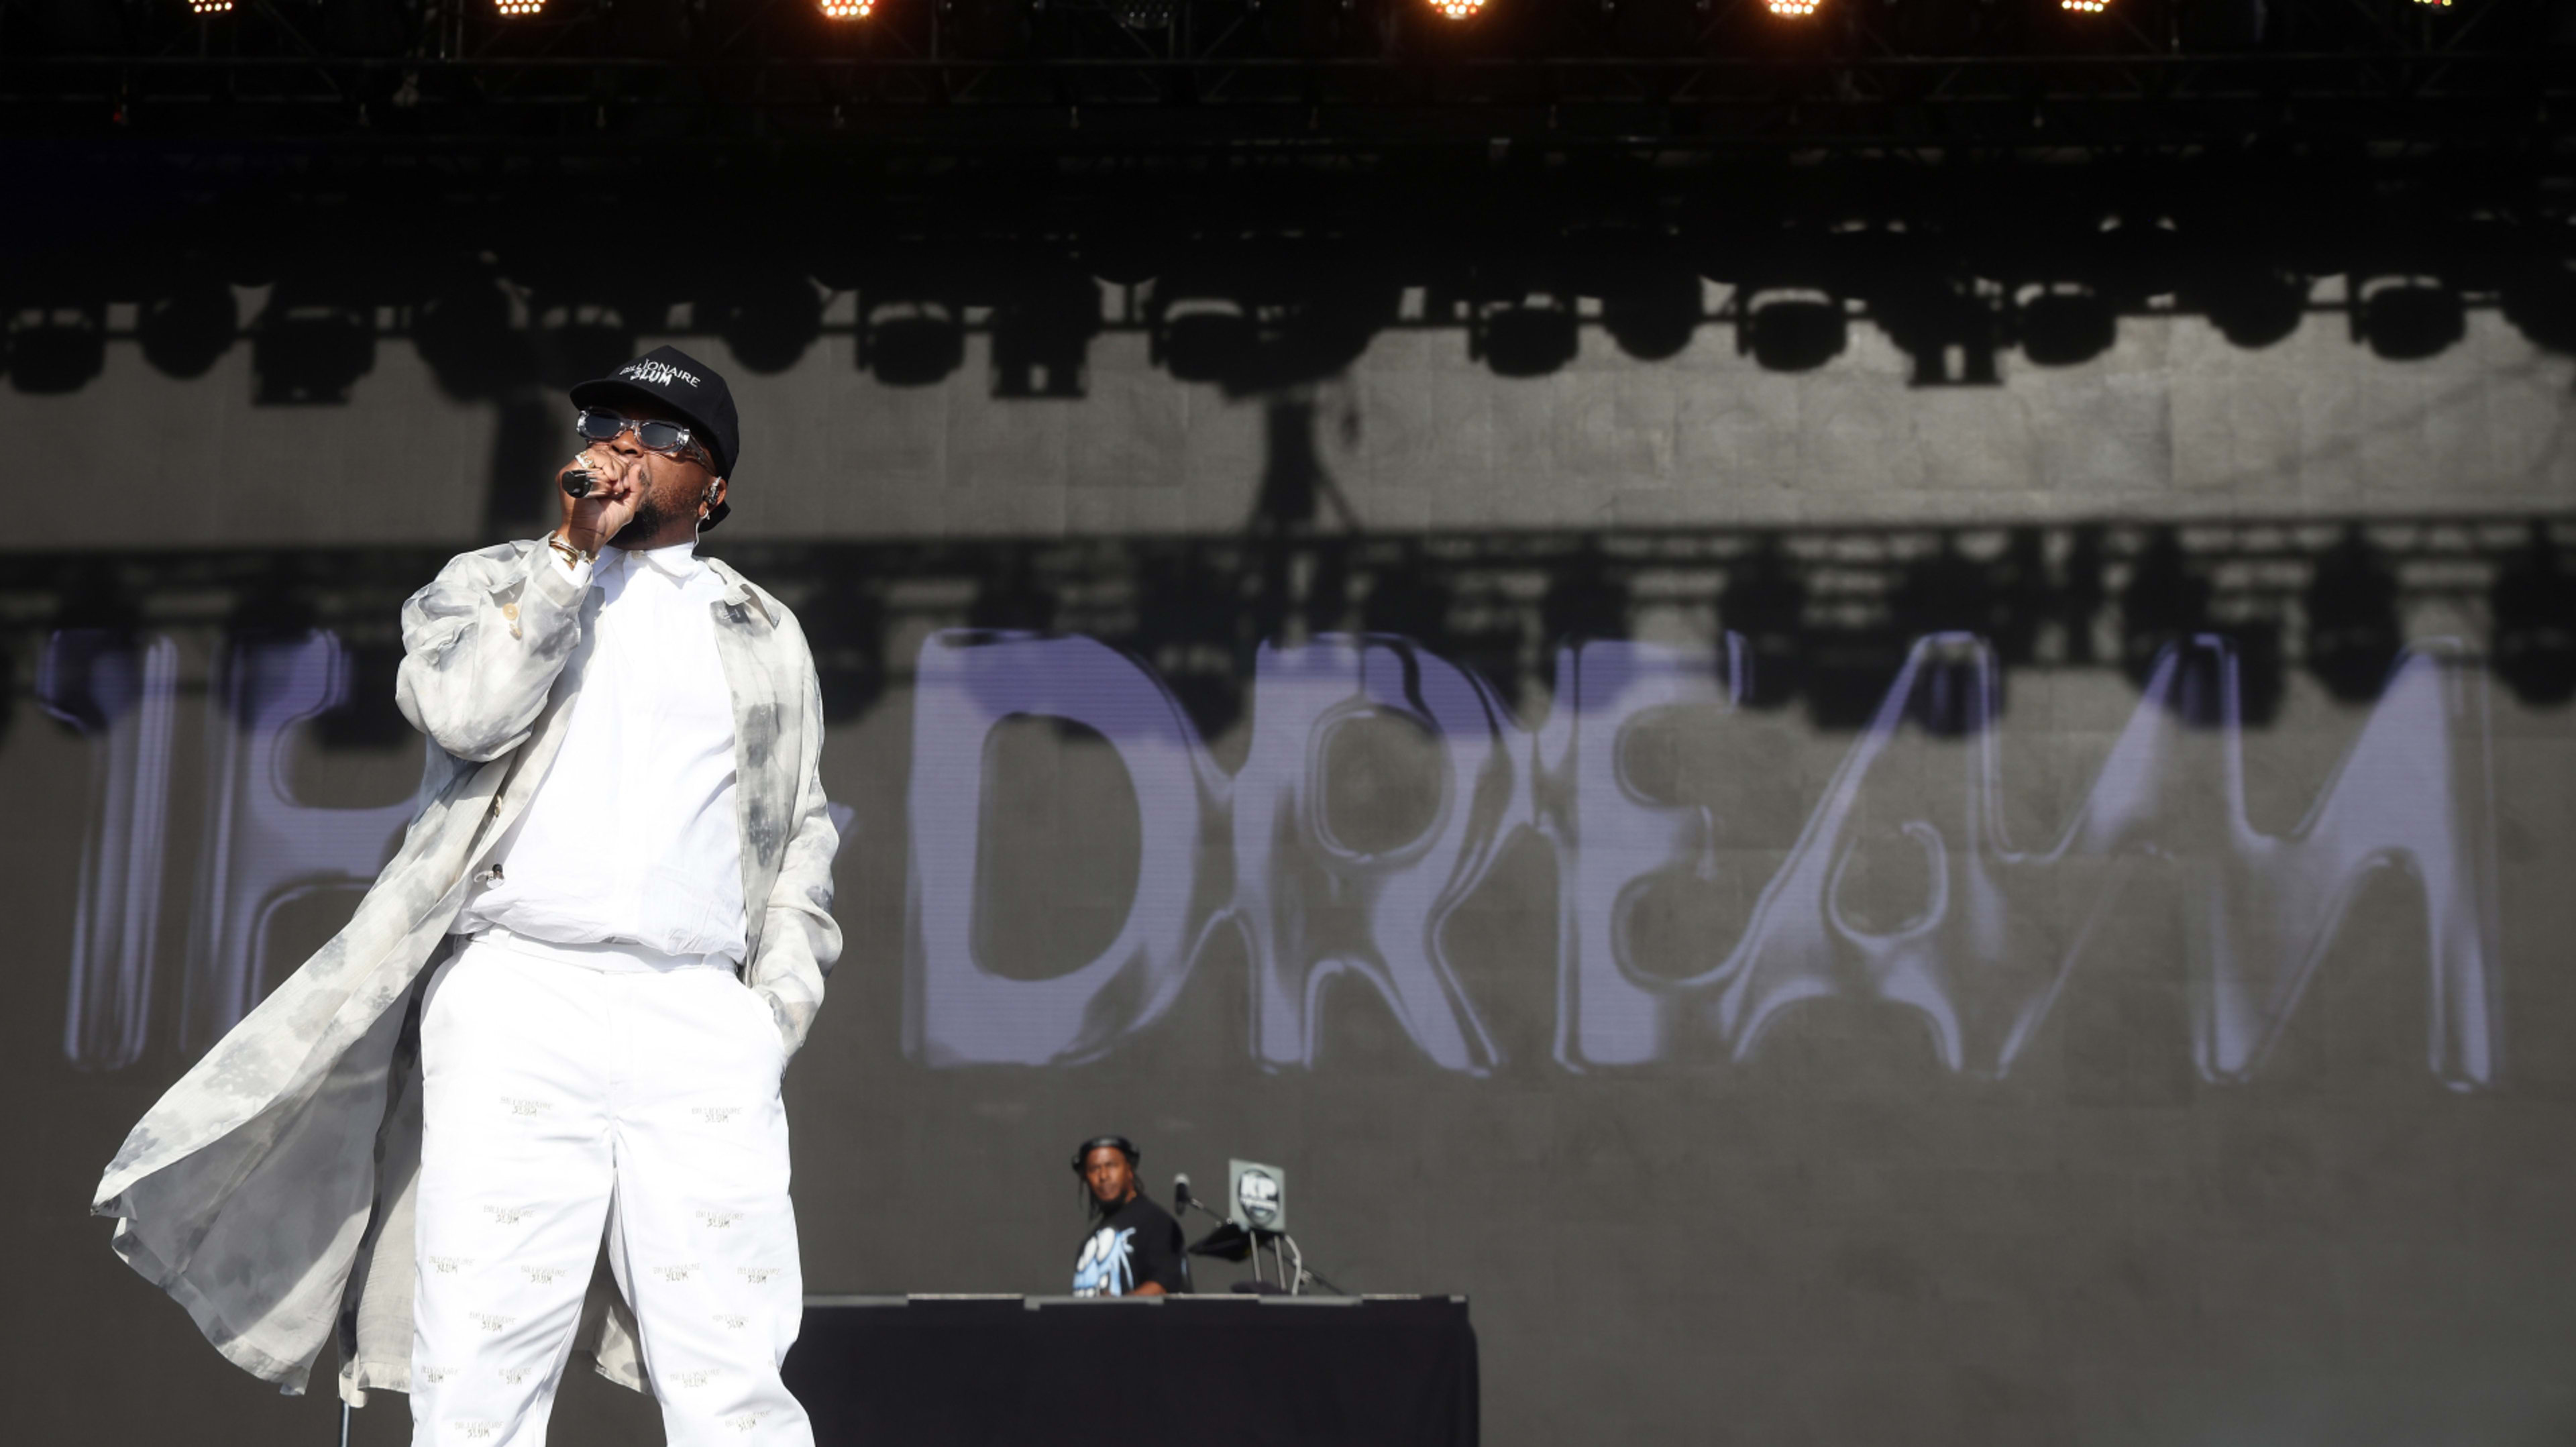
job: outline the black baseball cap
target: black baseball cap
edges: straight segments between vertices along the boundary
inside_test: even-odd
[[[739,427],[737,410],[724,377],[679,349],[665,344],[620,367],[612,376],[579,383],[570,390],[570,399],[577,407],[612,406],[622,398],[644,397],[658,403],[685,419],[712,456],[717,476],[729,479],[738,461]],[[719,503],[713,508],[702,527],[713,528],[730,513],[729,504]]]
[[[1104,1147],[1116,1149],[1126,1158],[1132,1170],[1141,1160],[1141,1151],[1127,1138],[1117,1133],[1092,1138],[1081,1144],[1073,1155],[1071,1165],[1076,1174],[1084,1173],[1087,1160],[1091,1153]]]

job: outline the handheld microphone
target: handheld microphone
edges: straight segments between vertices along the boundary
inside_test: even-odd
[[[572,498],[579,499],[589,494],[595,486],[595,478],[586,470],[576,467],[567,470],[559,476],[559,482],[564,492]]]

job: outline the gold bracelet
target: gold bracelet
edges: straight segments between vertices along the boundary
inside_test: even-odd
[[[547,539],[548,546],[563,558],[568,566],[595,561],[596,554],[595,550],[582,550],[574,548],[557,536],[551,534]]]

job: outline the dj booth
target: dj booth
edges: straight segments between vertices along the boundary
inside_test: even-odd
[[[812,1418],[817,1447],[1021,1447],[1031,1443],[1265,1447],[1394,1447],[1472,1447],[1478,1440],[1478,1357],[1464,1297],[1211,1296],[1119,1299],[999,1296],[811,1297],[784,1378]]]

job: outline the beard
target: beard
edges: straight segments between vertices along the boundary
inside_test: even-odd
[[[654,486],[649,488],[625,526],[609,540],[611,546],[630,549],[647,544],[670,523],[675,514],[661,504],[657,478]]]

